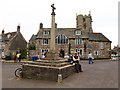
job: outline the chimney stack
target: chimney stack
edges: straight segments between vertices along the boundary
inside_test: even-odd
[[[2,34],[3,36],[4,33],[4,29],[3,27]]]
[[[57,28],[57,23],[55,23],[55,28]]]
[[[17,29],[18,32],[20,32],[20,24],[18,24]]]
[[[43,23],[41,21],[40,25],[40,29],[44,28],[43,27]]]

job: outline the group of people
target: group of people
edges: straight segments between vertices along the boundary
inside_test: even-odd
[[[70,53],[69,58],[68,60],[72,63],[70,64],[75,64],[75,69],[77,73],[82,72],[83,72],[82,69],[80,62],[80,58],[77,54],[76,51],[73,57]],[[90,52],[89,52],[88,56],[89,62],[90,65],[92,61],[92,65],[94,63],[93,60],[94,58]]]

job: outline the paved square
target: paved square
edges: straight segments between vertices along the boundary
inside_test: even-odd
[[[75,73],[69,76],[68,78],[64,79],[62,83],[53,82],[49,81],[39,80],[23,79],[18,79],[14,76],[14,72],[16,68],[20,67],[20,63],[3,63],[2,66],[2,78],[3,76],[2,83],[2,87],[5,88],[118,88],[118,61],[95,61],[94,64],[88,64],[88,62],[81,62],[82,68],[83,68],[83,72],[77,73]]]

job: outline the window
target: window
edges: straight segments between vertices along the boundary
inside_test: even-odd
[[[8,33],[7,38],[10,38],[11,34],[9,34]]]
[[[5,43],[3,42],[2,46],[5,47]]]
[[[82,39],[78,38],[75,39],[75,44],[77,45],[81,45],[82,43]]]
[[[76,49],[77,55],[82,56],[82,50],[80,49]]]
[[[44,54],[49,51],[47,49],[43,49],[42,52],[42,54]]]
[[[94,55],[100,55],[100,51],[94,51]]]
[[[57,36],[56,39],[56,44],[67,44],[68,43],[68,39],[65,35],[61,34]]]
[[[83,22],[85,22],[85,18],[83,18]]]
[[[44,31],[43,35],[44,34],[45,35],[49,35],[49,31]]]
[[[76,36],[77,35],[81,35],[81,31],[80,30],[76,30],[78,31],[75,31]]]
[[[100,49],[104,49],[104,44],[102,43],[99,44],[100,48]]]
[[[48,39],[43,39],[43,44],[48,44]]]

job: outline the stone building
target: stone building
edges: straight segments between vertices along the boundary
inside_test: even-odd
[[[111,58],[111,41],[101,33],[97,33],[93,32],[92,25],[92,18],[91,14],[85,15],[80,15],[82,14],[78,15],[77,14],[76,21],[76,28],[57,28],[57,24],[55,24],[55,28],[56,28],[55,32],[56,42],[56,51],[59,51],[61,47],[63,48],[66,54],[70,54],[68,53],[74,54],[74,52],[77,52],[79,56],[83,59],[88,59],[88,53],[91,52],[95,59],[106,58]],[[50,34],[51,28],[43,28],[43,24],[41,22],[40,24],[39,30],[37,34],[38,35],[34,35],[34,39],[36,40],[36,51],[35,55],[39,55],[38,54],[42,55],[45,51],[49,51],[50,47]]]
[[[9,59],[14,59],[14,58],[16,54],[16,52],[21,52],[22,54],[25,53],[25,52],[27,48],[27,43],[20,31],[20,27],[18,24],[17,29],[17,31],[15,32],[4,33],[4,28],[2,31],[2,35],[1,33],[2,39],[1,46],[2,54],[2,58],[6,58],[9,57]]]
[[[2,35],[0,33],[0,60],[2,56],[2,45],[1,47],[2,39]]]
[[[120,56],[120,48],[118,44],[117,46],[113,46],[115,47],[111,50],[112,55],[115,56]]]

